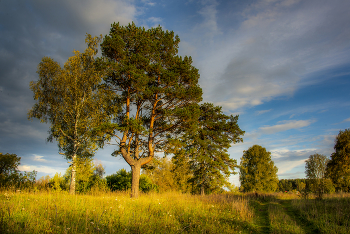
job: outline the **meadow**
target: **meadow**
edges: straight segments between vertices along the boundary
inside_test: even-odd
[[[0,191],[0,233],[285,233],[350,233],[350,194],[340,193],[341,194],[326,195],[321,201],[312,197],[304,199],[292,193],[257,194],[253,193],[247,194],[233,193],[217,194],[201,196],[197,195],[183,194],[176,192],[142,194],[138,199],[132,199],[128,192],[101,192],[97,191],[82,195],[70,195],[66,192],[46,191],[22,191],[8,189]]]

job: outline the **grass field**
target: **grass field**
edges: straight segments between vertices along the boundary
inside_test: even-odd
[[[235,194],[226,194],[199,196],[172,192],[160,194],[155,193],[143,194],[137,199],[131,199],[128,193],[99,193],[88,195],[77,195],[71,196],[64,192],[30,192],[3,190],[0,194],[0,233],[281,233],[285,234],[294,233],[350,233],[350,194],[339,194],[327,196],[323,200],[309,199],[301,199],[297,196],[292,194]]]

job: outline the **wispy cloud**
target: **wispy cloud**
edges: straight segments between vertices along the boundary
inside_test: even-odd
[[[35,155],[34,153],[33,158],[34,161],[43,162],[47,162],[47,160],[43,158],[45,157],[43,156]]]
[[[324,2],[320,4],[316,1],[277,1],[259,1],[243,11],[242,15],[245,19],[239,27],[224,34],[212,52],[203,48],[207,55],[202,63],[203,78],[202,82],[205,92],[205,99],[211,100],[231,110],[250,107],[260,105],[280,96],[291,96],[301,87],[317,83],[319,80],[307,75],[348,62],[350,49],[349,38],[350,25],[344,23],[350,21],[350,15],[343,9],[350,6],[350,2],[339,0],[335,4]]]
[[[266,134],[273,134],[279,132],[285,131],[293,129],[299,129],[308,126],[314,122],[316,121],[314,120],[293,120],[289,121],[282,121],[277,124],[272,126],[268,126],[260,127],[259,130],[261,133]]]
[[[270,110],[264,110],[256,111],[255,114],[257,115],[261,115],[269,112],[273,109],[268,109]]]
[[[205,36],[209,38],[209,42],[210,41],[214,38],[213,37],[220,33],[220,31],[217,22],[217,10],[216,8],[218,4],[216,0],[206,1],[208,0],[201,0],[202,8],[197,12],[203,17],[203,21],[198,25],[197,26],[195,30],[204,33]]]
[[[156,27],[162,24],[163,21],[162,18],[158,17],[151,17],[147,20],[152,26],[150,27]]]
[[[350,122],[350,118],[346,118],[348,119],[343,120],[343,122]]]

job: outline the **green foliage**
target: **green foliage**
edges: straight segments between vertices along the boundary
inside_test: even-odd
[[[240,168],[240,175],[241,189],[245,192],[257,191],[274,192],[278,187],[278,179],[277,174],[278,168],[274,164],[274,163],[271,159],[271,153],[266,151],[264,147],[258,145],[254,145],[244,152],[241,159]]]
[[[62,173],[55,173],[54,177],[50,179],[50,184],[53,189],[58,192],[64,190],[66,190],[68,186],[67,187],[67,183],[65,179],[61,174]]]
[[[314,155],[310,155],[308,159],[306,160],[305,171],[306,176],[313,181],[313,189],[315,192],[318,198],[322,198],[325,192],[324,190],[325,188],[323,179],[324,179],[326,171],[326,166],[329,160],[325,155],[315,154]]]
[[[19,172],[18,167],[20,163],[21,158],[16,155],[17,154],[13,154],[5,153],[7,154],[0,153],[0,186],[11,185],[17,182],[19,178]]]
[[[146,165],[143,169],[143,174],[147,176],[153,184],[157,185],[158,191],[162,192],[174,190],[178,190],[175,180],[173,170],[174,166],[172,162],[172,161],[165,157],[163,158],[154,158],[150,164]]]
[[[34,94],[34,99],[36,102],[32,108],[28,113],[28,118],[38,118],[42,122],[50,122],[50,128],[48,140],[51,141],[56,140],[59,146],[59,150],[68,160],[72,160],[74,169],[74,164],[76,157],[80,158],[91,157],[97,149],[97,140],[101,140],[101,136],[96,130],[99,125],[104,122],[110,120],[110,110],[113,106],[109,105],[111,99],[109,91],[104,89],[101,84],[104,73],[97,64],[94,57],[97,53],[97,46],[101,39],[87,35],[86,40],[88,47],[82,54],[78,51],[74,51],[74,55],[68,59],[63,68],[56,62],[52,58],[44,57],[38,66],[37,72],[40,80],[30,83],[30,87]],[[71,193],[75,193],[75,169],[71,181]]]
[[[36,180],[36,184],[35,185],[38,190],[48,190],[50,187],[50,183],[51,179],[49,175],[45,175],[47,176],[42,176],[40,179]]]
[[[114,136],[117,140],[118,147],[112,155],[116,156],[121,155],[132,168],[135,183],[132,189],[132,197],[138,197],[138,184],[141,167],[152,160],[155,152],[163,150],[168,138],[175,138],[186,128],[190,127],[194,122],[197,113],[196,105],[202,98],[202,91],[198,84],[199,75],[198,70],[192,66],[192,58],[187,56],[183,58],[177,55],[180,39],[171,31],[163,31],[161,27],[146,29],[137,26],[133,23],[126,26],[121,26],[115,22],[111,27],[109,35],[106,35],[101,45],[103,58],[101,62],[108,72],[105,78],[106,86],[115,93],[115,106],[123,106],[122,110],[115,113],[114,124],[105,124],[104,129],[107,135]]]
[[[125,169],[121,169],[114,174],[107,176],[106,177],[107,184],[111,191],[126,191],[130,189],[131,189],[132,174],[131,172],[127,172]],[[143,192],[148,192],[154,190],[154,191],[158,191],[158,189],[157,185],[153,184],[151,179],[146,175],[142,174],[140,177],[140,182],[139,189]]]
[[[37,171],[33,170],[34,171],[28,172],[24,171],[24,172],[19,173],[18,179],[18,183],[17,187],[22,188],[32,188],[36,181]]]
[[[105,172],[104,171],[103,165],[100,163],[94,163],[92,159],[90,158],[78,158],[76,161],[76,169],[77,173],[76,180],[76,191],[80,193],[86,193],[92,189],[94,187],[95,191],[98,188],[102,190],[106,190],[106,182],[103,176]],[[72,170],[72,166],[70,166],[67,170],[64,176],[67,185],[71,177]]]
[[[126,171],[125,169],[121,169],[114,174],[107,176],[106,177],[107,184],[111,190],[112,191],[125,191],[131,188],[131,173]]]
[[[204,194],[221,191],[223,187],[230,187],[228,179],[231,174],[235,174],[234,170],[237,165],[236,160],[231,159],[227,151],[231,144],[243,141],[241,137],[244,133],[237,124],[238,116],[228,116],[223,113],[221,107],[208,103],[204,103],[199,106],[200,114],[197,121],[196,128],[188,130],[181,140],[179,149],[172,149],[175,151],[174,160],[175,167],[174,172],[178,170],[183,170],[183,163],[184,157],[188,157],[189,170],[192,177],[188,179],[192,184],[193,192]]]
[[[193,185],[191,182],[191,178],[193,178],[193,173],[191,170],[190,158],[187,156],[185,151],[184,149],[180,151],[179,151],[172,157],[172,161],[173,165],[172,172],[173,178],[177,188],[177,190],[184,193],[193,192]]]
[[[11,154],[5,153],[7,154],[0,153],[0,187],[11,186],[15,186],[18,188],[32,188],[35,182],[36,182],[36,177],[37,173],[34,169],[32,172],[21,172],[17,169],[20,164],[21,157],[19,157],[15,154]]]
[[[327,164],[329,160],[325,155],[315,154],[314,155],[310,155],[308,159],[304,162],[306,162],[305,169],[305,173],[308,179],[321,179],[325,177],[326,167]]]
[[[335,188],[331,180],[329,179],[324,179],[326,178],[318,180],[314,179],[283,179],[279,180],[278,186],[278,190],[281,192],[286,192],[297,191],[301,192],[306,191],[309,193],[317,193],[319,188],[320,189],[324,192],[322,193],[330,194],[335,192]],[[317,186],[318,184],[319,182],[319,186]]]
[[[326,172],[326,176],[332,180],[337,190],[348,192],[350,191],[350,129],[346,129],[343,131],[339,131],[339,134],[337,135],[334,147],[335,152],[331,156],[331,158],[327,165]]]

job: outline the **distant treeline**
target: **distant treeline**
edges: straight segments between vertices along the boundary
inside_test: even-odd
[[[301,191],[305,190],[314,193],[316,192],[317,186],[316,186],[318,181],[315,179],[280,179],[278,185],[278,191],[282,192]],[[322,185],[324,193],[332,193],[336,191],[340,191],[341,189],[335,187],[331,180],[332,179],[321,179],[320,182]]]

